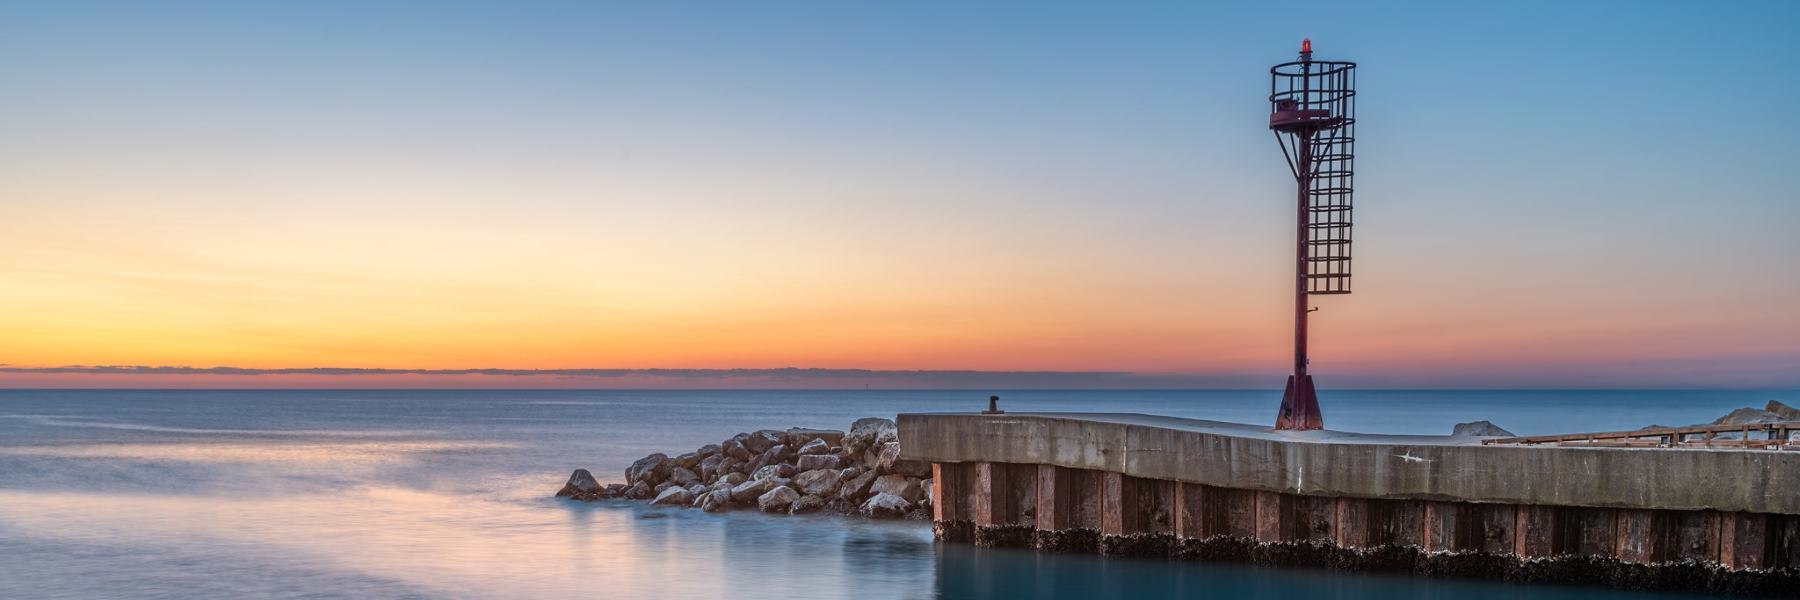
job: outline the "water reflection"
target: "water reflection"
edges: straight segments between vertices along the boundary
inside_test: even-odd
[[[934,595],[943,600],[1028,598],[1041,600],[1064,599],[1134,600],[1141,598],[1214,598],[1242,600],[1307,598],[1329,600],[1387,600],[1395,598],[1454,598],[1458,600],[1649,600],[1683,597],[1587,587],[1515,585],[1483,580],[1435,579],[1393,574],[1346,573],[1316,569],[1254,567],[1249,565],[1103,557],[1080,554],[1042,554],[1023,550],[981,549],[965,544],[936,544]]]

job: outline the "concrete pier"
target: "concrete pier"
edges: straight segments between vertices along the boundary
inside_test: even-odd
[[[897,419],[904,459],[933,462],[936,532],[944,541],[1059,550],[1499,577],[1524,581],[1582,581],[1636,587],[1795,594],[1800,574],[1800,452],[1738,449],[1586,448],[1482,445],[1478,438],[1372,435],[1325,431],[1276,431],[1248,425],[1131,414],[903,414]]]

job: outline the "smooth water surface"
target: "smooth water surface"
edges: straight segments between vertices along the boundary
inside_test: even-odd
[[[629,461],[654,451],[680,452],[748,430],[797,426],[843,429],[856,417],[984,408],[986,392],[912,391],[16,391],[0,391],[0,598],[818,598],[1525,598],[1605,599],[1674,597],[1588,588],[1514,586],[1502,583],[986,550],[933,543],[928,525],[821,516],[791,517],[739,512],[717,515],[623,501],[576,503],[549,498],[574,467],[590,468],[604,481],[616,481]],[[1454,422],[1487,418],[1520,434],[1619,429],[1708,421],[1730,409],[1798,395],[1791,392],[1699,391],[1333,391],[1324,398],[1327,421],[1333,428],[1386,433],[1446,433]],[[1001,393],[1006,410],[1139,412],[1256,423],[1271,421],[1279,391],[1022,391]]]

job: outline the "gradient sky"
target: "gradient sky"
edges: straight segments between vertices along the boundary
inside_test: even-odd
[[[1800,91],[1800,3],[1383,3],[1378,5],[937,3],[526,4],[4,2],[0,14],[0,363],[17,366],[106,365],[404,368],[828,368],[1125,371],[1158,374],[1280,376],[1291,352],[1291,180],[1266,124],[1267,71],[1310,35],[1319,57],[1360,62],[1356,294],[1319,300],[1312,362],[1320,380],[1383,385],[1800,386],[1799,290],[1800,120],[1790,114]],[[0,385],[41,385],[103,375],[5,376]]]

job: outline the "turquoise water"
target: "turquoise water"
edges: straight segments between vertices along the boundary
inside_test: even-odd
[[[38,391],[0,390],[0,598],[680,598],[1564,598],[1580,600],[1677,597],[1591,588],[1514,586],[1503,583],[984,550],[934,544],[924,524],[735,513],[717,515],[624,502],[570,503],[549,498],[572,468],[588,467],[604,480],[618,480],[629,461],[654,451],[683,451],[751,429],[794,426],[844,428],[857,416],[984,408],[987,392],[917,391]],[[1759,391],[1326,391],[1323,405],[1332,428],[1389,433],[1444,433],[1457,421],[1489,419],[1520,434],[1617,429],[1708,421],[1732,408],[1800,397],[1800,393]],[[1280,393],[1273,391],[999,391],[1008,410],[1140,412],[1259,423],[1270,421]]]

